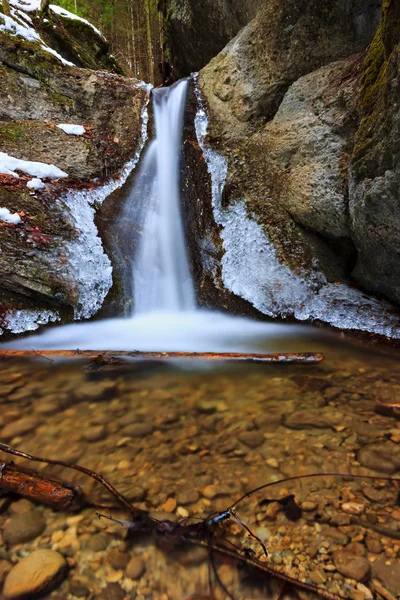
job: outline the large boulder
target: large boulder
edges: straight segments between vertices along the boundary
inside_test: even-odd
[[[32,12],[26,15],[12,5],[12,19],[6,21],[0,12],[1,61],[0,66],[0,145],[1,149],[0,206],[3,214],[8,209],[18,222],[14,223],[0,218],[0,333],[4,327],[16,332],[35,326],[34,309],[38,309],[36,321],[40,323],[62,316],[89,317],[99,309],[112,283],[111,264],[104,251],[94,223],[94,210],[90,204],[103,198],[119,183],[117,178],[108,190],[104,185],[113,177],[117,177],[141,147],[143,132],[143,110],[148,101],[149,90],[142,83],[116,73],[74,67],[70,63],[75,51],[81,55],[80,63],[97,69],[100,65],[113,66],[113,61],[107,59],[106,42],[90,25],[78,21],[74,44],[67,36],[61,56],[60,44],[66,27],[75,27],[75,20],[51,12],[47,20]],[[44,182],[30,188],[33,174],[24,162],[9,170],[3,163],[9,158],[43,164],[58,167],[53,176],[42,175]],[[60,43],[51,48],[51,36],[42,34],[42,30],[54,21],[54,34]],[[78,43],[78,30],[86,40],[86,52]],[[101,52],[93,40],[100,40]],[[79,126],[70,133],[69,125]]]
[[[209,189],[203,188],[201,209],[196,213],[204,217],[212,203],[214,224],[209,225],[215,250],[220,253],[220,278],[214,262],[214,282],[248,301],[260,311],[270,316],[293,315],[300,319],[319,319],[341,327],[369,329],[388,335],[400,335],[399,320],[387,303],[383,305],[354,288],[350,277],[357,258],[352,222],[349,216],[349,171],[356,133],[360,122],[358,104],[366,47],[373,37],[380,15],[380,2],[287,0],[278,3],[273,0],[264,0],[255,19],[236,36],[198,75],[198,89],[198,140],[212,180],[212,202]],[[198,243],[199,248],[208,247],[203,236]],[[203,270],[210,272],[210,265],[203,261]]]

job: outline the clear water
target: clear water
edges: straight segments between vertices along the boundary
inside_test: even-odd
[[[369,475],[399,475],[400,465],[400,420],[393,414],[381,414],[376,406],[383,401],[388,407],[400,402],[399,356],[394,349],[390,355],[375,352],[373,345],[352,346],[337,335],[307,341],[288,326],[286,339],[274,340],[275,347],[325,351],[326,361],[318,366],[282,365],[236,365],[202,370],[138,362],[95,369],[80,358],[58,364],[39,357],[32,360],[4,360],[0,362],[0,440],[37,455],[79,463],[102,474],[136,505],[171,520],[189,517],[197,520],[215,511],[222,510],[247,491],[259,485],[295,475],[332,471]],[[245,500],[236,508],[239,518],[266,543],[269,566],[352,600],[370,597],[375,577],[396,598],[400,558],[400,513],[396,485],[390,482],[320,478],[277,485]],[[150,536],[126,537],[126,529],[96,518],[95,511],[127,519],[108,492],[85,476],[66,468],[50,467],[17,459],[17,463],[82,487],[90,504],[73,515],[46,507],[20,504],[16,499],[1,505],[0,529],[7,528],[14,515],[24,520],[23,509],[43,517],[47,527],[31,540],[3,545],[1,559],[13,563],[38,548],[50,548],[69,558],[71,569],[49,598],[71,600],[81,598],[153,600],[210,600],[208,551],[183,543],[176,548]],[[215,558],[216,568],[228,590],[238,600],[274,600],[280,589],[279,579],[256,577],[253,571],[237,568],[236,563]],[[237,523],[221,527],[216,534],[216,542],[246,548],[262,558],[262,548]],[[338,571],[338,552],[346,551],[351,565],[361,556],[370,569],[362,583]],[[301,519],[291,522],[277,505],[265,505],[264,501],[292,493],[304,508]],[[350,501],[363,507],[358,524],[343,506]],[[132,559],[142,561],[143,569],[136,577],[127,566]],[[298,598],[290,585],[281,596],[286,600]],[[213,581],[216,600],[229,597]],[[1,453],[0,460],[9,461],[11,457]],[[300,598],[310,600],[314,598],[305,592]]]

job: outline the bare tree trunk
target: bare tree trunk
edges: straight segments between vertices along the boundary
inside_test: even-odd
[[[145,0],[146,25],[146,31],[147,53],[148,75],[148,80],[150,83],[154,83],[154,61],[152,39],[151,16],[151,0]]]
[[[2,0],[3,13],[8,16],[11,16],[10,6],[9,4],[9,0]]]

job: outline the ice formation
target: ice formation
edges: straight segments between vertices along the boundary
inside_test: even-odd
[[[221,154],[211,149],[205,141],[208,127],[208,118],[204,108],[198,83],[198,75],[194,74],[194,82],[198,108],[195,120],[196,134],[205,159],[212,183],[212,204],[215,221],[222,227],[221,236],[225,252],[222,261],[222,279],[226,288],[253,304],[260,312],[272,317],[293,315],[299,320],[321,320],[338,328],[370,331],[393,338],[400,338],[399,316],[393,313],[393,307],[388,302],[380,301],[344,284],[338,285],[329,283],[322,272],[316,267],[313,272],[303,276],[296,274],[277,258],[275,248],[260,225],[250,217],[244,199],[240,199],[226,209],[222,207],[222,194],[228,170],[228,160]]]
[[[4,330],[8,330],[15,334],[21,333],[27,331],[33,331],[39,328],[39,326],[52,322],[60,321],[59,315],[55,312],[50,310],[8,310],[5,314],[1,316],[0,325],[0,335],[4,334]]]

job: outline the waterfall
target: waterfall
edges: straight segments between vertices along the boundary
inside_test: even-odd
[[[259,344],[268,339],[269,350],[276,350],[278,341],[287,337],[289,328],[293,331],[301,332],[300,327],[258,322],[196,307],[195,294],[187,256],[180,198],[180,164],[183,118],[188,82],[182,81],[169,88],[153,90],[153,98],[156,135],[148,147],[119,221],[121,253],[130,263],[132,283],[133,311],[124,317],[87,322],[49,329],[42,334],[11,342],[12,348],[83,349],[93,348],[101,350],[198,351],[237,351],[259,349]],[[283,341],[279,342],[279,351],[283,349]]]
[[[195,294],[188,262],[180,205],[179,178],[180,157],[183,117],[188,83],[184,80],[170,88],[162,88],[153,91],[153,96],[156,136],[150,145],[143,160],[143,164],[124,211],[123,223],[134,222],[141,231],[132,263],[134,314],[161,311],[177,312],[195,310]]]

